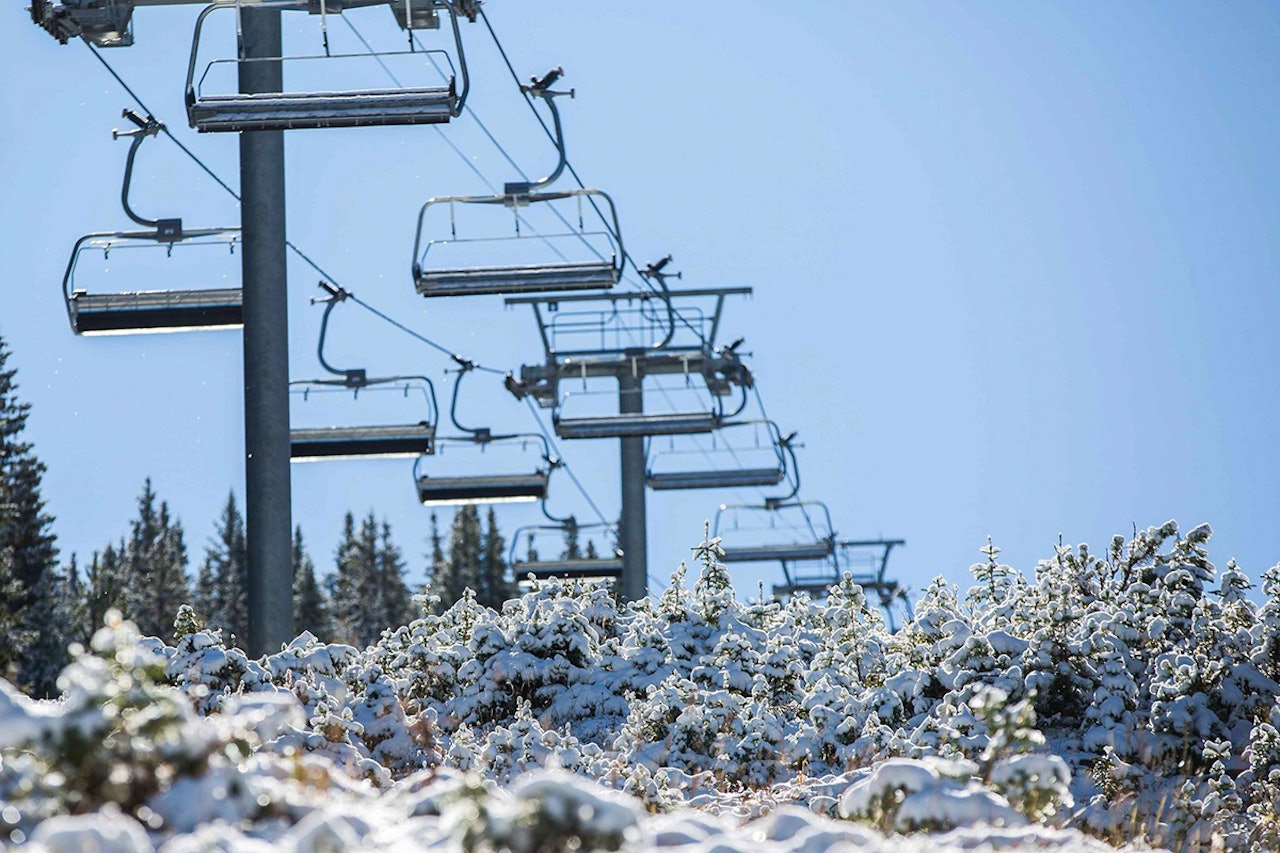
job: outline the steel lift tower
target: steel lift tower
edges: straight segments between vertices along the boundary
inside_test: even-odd
[[[506,388],[518,398],[531,397],[542,407],[552,409],[556,436],[567,440],[617,438],[620,445],[621,489],[620,549],[622,553],[621,589],[624,600],[638,600],[647,596],[646,511],[646,440],[652,436],[709,434],[738,412],[726,413],[722,402],[739,388],[744,396],[754,381],[751,373],[736,351],[738,345],[717,346],[715,341],[726,296],[751,294],[750,288],[668,290],[664,284],[659,292],[582,294],[507,298],[505,304],[532,306],[546,354],[546,363],[521,366],[519,377],[508,375]],[[678,376],[701,381],[716,405],[704,410],[645,412],[644,400],[645,377]],[[617,382],[617,414],[573,415],[564,410],[572,394],[562,394],[562,384],[609,377]]]

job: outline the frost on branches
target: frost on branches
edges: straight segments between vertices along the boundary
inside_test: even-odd
[[[422,615],[363,650],[302,635],[273,655],[250,660],[185,606],[176,616],[173,646],[142,636],[116,613],[59,677],[60,701],[38,703],[0,681],[0,839],[50,851],[97,849],[124,851],[418,849],[539,853],[716,845],[722,851],[822,851],[844,845],[889,850],[1108,850],[1111,844],[1166,845],[1182,850],[1275,850],[1280,842],[1280,566],[1263,574],[1261,605],[1249,598],[1250,582],[1232,561],[1219,576],[1207,555],[1208,526],[1182,533],[1173,522],[1110,542],[1105,554],[1061,545],[1027,577],[1000,563],[990,542],[965,595],[938,579],[923,592],[914,621],[892,634],[856,584],[845,578],[823,602],[741,603],[713,538],[695,548],[697,575],[690,587],[682,565],[661,598],[620,607],[604,587],[548,580],[495,612],[468,595],[442,614],[429,596],[418,599]]]

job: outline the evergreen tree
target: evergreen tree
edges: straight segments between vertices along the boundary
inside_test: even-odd
[[[17,398],[16,368],[6,368],[10,350],[0,338],[0,550],[7,552],[7,573],[15,582],[0,600],[0,622],[9,622],[25,617],[22,633],[29,643],[11,647],[16,651],[21,673],[19,683],[31,690],[36,673],[47,672],[56,662],[47,658],[51,653],[60,662],[64,653],[52,651],[58,638],[44,636],[55,624],[45,621],[60,605],[55,537],[51,529],[53,518],[45,512],[45,503],[39,491],[46,466],[34,455],[32,444],[21,439],[31,406]]]
[[[570,517],[564,526],[565,536],[565,546],[564,559],[569,560],[581,559],[581,550],[579,542],[579,529],[575,518]]]
[[[386,601],[379,575],[379,525],[371,511],[362,522],[357,535],[352,515],[348,512],[344,524],[344,535],[336,553],[337,571],[332,603],[335,626],[335,638],[340,642],[364,647],[376,640],[385,625]]]
[[[25,619],[26,608],[22,605],[23,589],[12,570],[12,548],[0,546],[0,676],[12,681],[16,679],[19,654],[27,643],[27,633]]]
[[[323,590],[317,580],[313,561],[305,549],[301,528],[297,526],[293,537],[292,554],[294,616],[295,632],[309,631],[323,641],[333,637],[333,627],[328,605]]]
[[[231,492],[216,526],[214,539],[206,547],[206,553],[196,584],[195,602],[197,611],[210,626],[223,629],[235,637],[244,638],[248,632],[248,608],[247,597],[248,577],[246,537],[243,518],[238,509],[233,491]]]
[[[467,589],[475,590],[480,586],[479,577],[482,554],[482,537],[478,511],[474,505],[464,505],[455,512],[449,535],[447,560],[433,578],[431,592],[440,597],[440,608],[447,609],[462,598]]]
[[[366,642],[373,643],[384,629],[406,625],[414,617],[412,597],[404,578],[406,568],[400,549],[392,542],[390,525],[384,520],[381,526],[381,531],[376,552],[375,569],[380,619],[372,626],[374,633]]]
[[[68,650],[74,626],[70,619],[72,608],[69,585],[66,577],[49,570],[43,574],[38,582],[31,604],[26,613],[26,620],[29,625],[40,627],[29,631],[20,675],[22,687],[32,696],[45,699],[57,697],[58,693],[56,682],[59,674],[70,661]]]
[[[125,616],[133,620],[144,635],[166,637],[171,634],[173,620],[179,606],[191,596],[186,572],[186,551],[181,524],[170,518],[168,506],[162,500],[157,507],[157,498],[148,477],[138,501],[138,517],[134,520],[124,558],[124,592]]]
[[[336,572],[328,579],[331,589],[330,599],[332,616],[334,623],[334,642],[353,643],[360,610],[359,589],[360,585],[358,551],[353,514],[349,512],[344,515],[343,534],[335,553]]]
[[[88,610],[88,592],[81,578],[76,554],[72,554],[66,573],[66,619],[68,643],[75,643],[87,648],[95,628],[87,623]]]
[[[94,552],[88,573],[85,597],[85,613],[82,631],[89,637],[104,624],[106,613],[112,609],[125,610],[125,568],[123,557],[126,551],[126,544],[122,539],[118,548],[111,543],[107,544],[101,553]]]
[[[31,604],[36,586],[45,571],[56,571],[57,549],[51,527],[53,518],[44,512],[45,504],[40,494],[41,481],[47,467],[35,456],[31,443],[20,440],[31,408],[29,403],[20,402],[17,396],[16,369],[6,367],[10,352],[0,338],[0,546],[10,548],[10,572],[23,588],[20,604]]]
[[[477,602],[500,611],[503,603],[513,594],[513,586],[507,579],[507,566],[505,558],[505,540],[497,528],[496,513],[489,507],[486,520],[486,527],[482,538],[481,559],[478,575]]]

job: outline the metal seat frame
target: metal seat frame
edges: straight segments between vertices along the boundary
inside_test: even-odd
[[[317,357],[320,364],[333,378],[290,381],[291,389],[300,389],[304,396],[313,388],[322,390],[349,389],[355,395],[367,388],[403,385],[406,395],[411,388],[417,386],[422,390],[427,404],[426,419],[412,424],[337,426],[294,428],[290,430],[292,462],[329,461],[372,458],[413,458],[433,453],[438,409],[433,382],[422,375],[400,375],[370,378],[364,368],[347,369],[335,368],[325,357],[325,348],[330,317],[335,307],[352,295],[349,291],[322,280],[318,285],[327,295],[312,301],[325,303],[318,336]]]
[[[722,560],[727,563],[764,562],[777,561],[783,564],[785,574],[787,563],[802,560],[833,560],[836,540],[828,508],[822,502],[790,500],[793,495],[785,499],[767,499],[763,505],[721,505],[716,515],[713,527],[714,535],[722,537],[721,518],[728,511],[776,512],[788,509],[798,509],[808,515],[810,509],[815,510],[822,522],[821,532],[814,539],[795,542],[768,542],[760,544],[740,546],[722,546],[724,553]]]
[[[445,123],[461,114],[469,88],[469,79],[455,3],[450,0],[420,0],[425,7],[448,9],[462,81],[461,91],[457,90],[455,77],[444,87],[371,88],[334,91],[204,94],[200,89],[211,68],[216,64],[336,60],[375,57],[380,62],[384,57],[418,53],[412,49],[405,51],[334,54],[325,54],[290,57],[246,57],[210,62],[198,82],[195,78],[201,34],[207,15],[219,9],[234,9],[238,17],[242,9],[297,10],[311,13],[316,4],[302,0],[218,0],[200,12],[195,25],[185,87],[185,99],[189,124],[199,132],[227,132],[433,124]],[[362,5],[333,0],[334,12],[340,14],[343,6]]]
[[[522,582],[531,576],[537,581],[551,578],[618,581],[621,577],[623,566],[622,553],[616,549],[611,557],[565,557],[543,560],[521,560],[517,559],[518,545],[522,536],[530,537],[539,532],[568,532],[571,528],[574,532],[597,530],[614,530],[614,525],[596,524],[580,525],[572,516],[555,524],[528,525],[518,528],[512,537],[508,555],[508,562],[517,581]]]
[[[608,194],[596,189],[573,190],[503,194],[491,196],[444,196],[429,198],[420,210],[414,246],[412,271],[416,290],[425,297],[534,293],[610,289],[620,280],[624,255],[616,207]],[[427,214],[432,205],[471,205],[500,206],[512,209],[518,230],[521,207],[573,198],[603,200],[608,208],[612,231],[590,233],[604,233],[613,250],[609,259],[539,264],[456,267],[426,267],[424,261],[432,246],[457,242],[456,225],[451,226],[451,238],[424,241]],[[524,237],[518,234],[501,240],[538,240],[548,235]],[[589,232],[573,232],[585,235]]]
[[[767,420],[747,420],[720,424],[720,431],[730,430],[736,427],[763,426],[770,438],[770,443],[776,455],[776,464],[768,467],[710,468],[694,470],[654,470],[654,462],[664,454],[651,446],[645,484],[654,491],[729,488],[743,488],[776,486],[786,478],[788,471],[795,469],[794,454],[791,444],[794,435],[784,438],[774,422]],[[788,467],[788,456],[792,457],[792,464]]]
[[[81,236],[74,245],[62,280],[63,297],[71,330],[79,335],[121,335],[239,328],[242,324],[242,288],[202,288],[95,293],[76,287],[76,269],[82,253],[91,247],[109,253],[112,248],[128,245],[162,248],[168,253],[179,247],[205,241],[225,242],[232,253],[241,239],[240,228],[185,229],[180,218],[148,219],[135,212],[130,204],[129,197],[135,159],[142,142],[164,129],[164,125],[155,119],[126,109],[121,114],[136,126],[130,131],[112,130],[113,139],[130,138],[120,198],[128,219],[150,230],[96,232]]]

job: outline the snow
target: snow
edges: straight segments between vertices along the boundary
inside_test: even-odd
[[[705,563],[692,589],[678,576],[659,601],[619,608],[603,588],[547,581],[495,612],[466,599],[443,614],[426,614],[362,650],[303,635],[276,653],[253,661],[214,632],[192,630],[170,647],[114,615],[61,676],[66,694],[57,702],[34,702],[0,681],[0,838],[33,850],[248,851],[421,850],[525,853],[675,850],[704,853],[1112,850],[1105,841],[1173,844],[1188,840],[1240,851],[1280,850],[1280,643],[1280,566],[1264,574],[1265,603],[1245,606],[1243,576],[1234,563],[1214,591],[1201,530],[1182,539],[1168,524],[1112,548],[1106,559],[1060,546],[1028,582],[990,560],[974,568],[980,584],[967,596],[938,581],[921,596],[916,620],[891,634],[850,580],[822,603],[744,604],[735,599],[712,542],[699,550]],[[1159,637],[1141,630],[1158,616],[1165,621]]]

